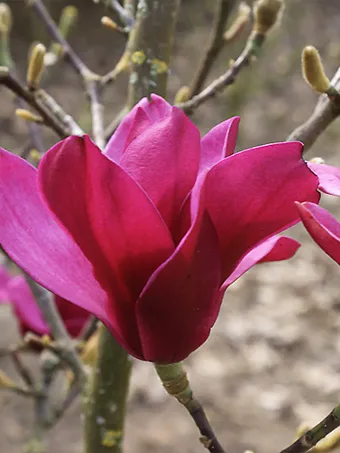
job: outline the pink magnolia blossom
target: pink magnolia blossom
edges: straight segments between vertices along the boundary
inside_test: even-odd
[[[186,357],[206,340],[216,320],[224,293],[228,286],[257,262],[285,259],[293,255],[299,246],[294,240],[274,236],[299,220],[294,201],[319,202],[318,179],[307,167],[301,157],[302,144],[295,142],[264,145],[234,154],[239,118],[233,118],[218,125],[201,139],[199,132],[182,111],[154,95],[150,104],[145,98],[126,117],[102,153],[88,137],[70,137],[58,143],[46,153],[37,170],[20,158],[3,150],[0,155],[0,242],[11,258],[41,284],[60,296],[93,313],[107,326],[120,344],[131,354],[140,359],[161,363],[177,362]]]
[[[325,209],[313,203],[307,202],[302,203],[297,203],[299,213],[304,225],[311,236],[318,245],[335,261],[340,265],[340,223]],[[308,165],[311,169],[319,178],[319,189],[329,195],[340,196],[340,169],[324,164],[309,163]]]
[[[50,334],[50,328],[43,318],[41,313],[36,303],[30,288],[23,276],[11,276],[4,266],[0,266],[0,304],[8,303],[12,305],[14,313],[18,322],[20,331],[22,335],[28,332],[32,332],[38,335]],[[89,313],[83,309],[58,296],[55,296],[55,302],[58,310],[67,330],[72,337],[77,337],[82,330],[89,318]]]

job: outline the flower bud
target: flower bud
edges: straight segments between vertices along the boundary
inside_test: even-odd
[[[39,43],[33,48],[30,56],[27,74],[27,85],[30,90],[36,90],[41,80],[44,68],[44,60],[46,52],[46,48],[43,44]]]
[[[12,15],[10,7],[5,3],[0,3],[0,33],[4,34],[8,34],[11,30],[12,26]]]
[[[106,16],[103,16],[101,19],[101,23],[106,27],[112,30],[117,30],[118,28],[118,27],[117,23],[113,21],[110,17]]]
[[[78,12],[77,8],[71,5],[64,7],[61,13],[59,24],[58,28],[59,28],[61,34],[66,38],[69,34],[70,30],[75,24],[77,20],[78,16]]]
[[[188,101],[190,98],[191,91],[189,86],[182,86],[175,95],[174,104],[180,104],[180,103]]]
[[[13,381],[4,371],[0,369],[0,388],[11,388],[15,387],[15,383]]]
[[[33,113],[28,110],[19,108],[15,112],[16,116],[27,121],[38,123],[43,123],[43,119],[40,116]]]
[[[254,4],[253,8],[254,20],[253,30],[254,32],[262,35],[266,35],[269,31],[278,21],[283,10],[284,2],[283,0],[257,0]]]
[[[302,68],[303,76],[307,83],[316,91],[320,93],[326,93],[329,89],[331,87],[330,82],[324,71],[323,65],[319,54],[316,48],[312,46],[308,46],[303,49],[302,56]]]
[[[224,40],[229,42],[233,40],[238,37],[249,21],[250,17],[251,9],[248,4],[242,1],[239,6],[236,18],[231,25],[224,34]]]

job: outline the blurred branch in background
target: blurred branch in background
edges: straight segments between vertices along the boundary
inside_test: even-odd
[[[214,25],[209,44],[201,61],[197,72],[190,86],[190,97],[194,96],[200,92],[216,58],[217,58],[225,43],[225,39],[224,36],[226,24],[238,0],[219,0],[217,3]]]
[[[191,113],[202,104],[208,100],[214,97],[228,86],[234,83],[237,76],[243,68],[251,64],[256,59],[257,55],[263,44],[269,32],[275,24],[279,21],[283,8],[283,0],[258,0],[253,7],[254,21],[252,31],[248,39],[245,47],[240,55],[227,71],[211,83],[204,89],[187,101],[176,104],[186,112]]]

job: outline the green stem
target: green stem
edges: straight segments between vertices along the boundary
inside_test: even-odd
[[[128,100],[128,108],[131,109],[142,97],[149,96],[153,92],[165,97],[166,93],[166,89],[172,46],[175,23],[180,0],[144,0],[138,2],[136,23],[130,35],[132,57],[131,55],[132,66],[129,85]]]
[[[210,453],[226,453],[218,440],[202,406],[194,397],[186,373],[183,368],[182,363],[178,363],[168,364],[167,365],[155,364],[156,371],[162,382],[164,388],[168,393],[170,395],[176,398],[179,403],[183,405],[190,415],[199,430],[201,435],[200,440],[204,447],[208,449]]]
[[[88,388],[85,392],[84,402],[85,424],[85,453],[120,453],[121,451],[124,426],[125,410],[131,366],[131,362],[127,354],[116,341],[105,327],[101,326],[97,363],[94,367]]]
[[[280,453],[303,453],[309,450],[314,446],[321,440],[334,430],[340,426],[340,405],[338,405],[319,423],[308,431],[298,439],[292,444]]]

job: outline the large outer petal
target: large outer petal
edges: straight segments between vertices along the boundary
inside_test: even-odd
[[[173,363],[183,359],[196,349],[206,340],[215,321],[215,300],[218,295],[218,291],[220,279],[220,260],[216,233],[208,215],[204,213],[200,220],[196,222],[173,254],[153,275],[143,291],[136,305],[138,327],[142,345],[144,357],[148,360],[160,363]],[[214,316],[210,315],[213,309]]]
[[[12,278],[8,286],[8,294],[13,305],[14,311],[19,323],[22,334],[30,331],[39,335],[49,334],[50,330],[48,325],[45,321],[37,305],[31,290],[24,277],[20,276]],[[70,301],[68,305],[72,305]]]
[[[242,256],[260,242],[287,228],[298,221],[298,217],[294,201],[319,201],[319,195],[317,191],[318,179],[308,168],[301,158],[302,144],[295,142],[288,142],[262,146],[238,153],[225,159],[212,168],[205,178],[201,201],[208,211],[219,236],[220,247],[223,263],[223,278],[226,279],[232,273]]]
[[[170,230],[174,229],[182,203],[194,184],[197,176],[200,153],[200,136],[198,130],[180,109],[173,107],[171,113],[162,120],[154,124],[132,142],[121,159],[121,165],[144,190],[154,203]]]
[[[268,262],[285,260],[293,257],[300,246],[298,242],[291,238],[282,236],[274,236],[255,247],[242,258],[232,273],[224,282],[221,289],[224,291],[234,282],[255,265],[262,262]]]
[[[103,321],[108,323],[106,311],[107,296],[93,276],[91,265],[72,238],[59,226],[38,195],[36,185],[36,170],[24,160],[0,148],[0,243],[12,259],[34,279],[50,290],[86,309]]]
[[[164,99],[152,93],[151,98],[151,103],[147,98],[143,98],[126,116],[120,124],[106,146],[104,153],[112,160],[118,163],[127,147],[133,140],[153,123],[162,119],[171,112],[171,107]]]
[[[318,176],[319,180],[319,189],[325,193],[336,196],[340,196],[340,168],[324,164],[312,163],[308,162],[308,167]]]
[[[61,142],[49,151],[42,160],[38,171],[40,187],[51,210],[68,231],[94,266],[96,276],[107,292],[113,294],[111,315],[119,326],[122,336],[136,350],[140,349],[134,311],[134,304],[147,281],[156,268],[173,252],[174,247],[169,231],[148,197],[123,169],[103,155],[88,137],[72,137]]]
[[[224,158],[233,154],[234,153],[237,137],[238,127],[240,119],[239,117],[233,117],[219,124],[209,131],[201,140],[201,148],[200,171],[203,171],[210,168]]]
[[[325,209],[313,203],[306,202],[301,204],[297,203],[298,210],[304,225],[311,236],[318,245],[334,260],[340,265],[340,223]]]

